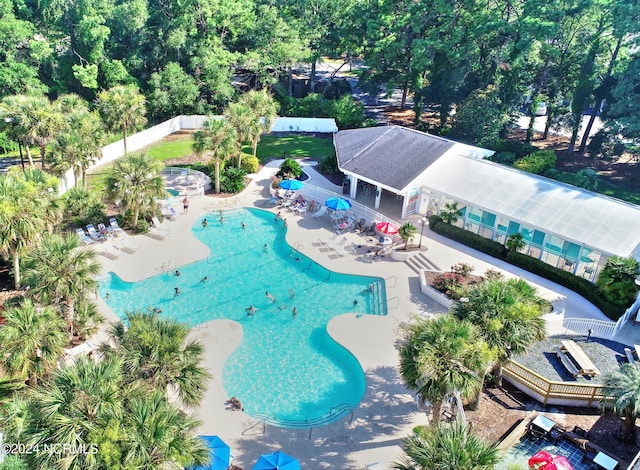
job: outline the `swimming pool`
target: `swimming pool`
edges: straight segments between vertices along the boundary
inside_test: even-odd
[[[124,282],[112,272],[100,287],[100,296],[110,293],[107,303],[121,319],[127,311],[146,310],[149,305],[162,309],[162,315],[195,325],[214,319],[226,318],[240,322],[244,332],[243,340],[225,363],[222,380],[227,394],[240,398],[246,412],[276,425],[291,427],[329,423],[356,406],[364,395],[365,381],[363,370],[353,355],[329,337],[325,327],[330,319],[346,312],[387,315],[384,280],[380,278],[341,274],[329,271],[290,247],[285,240],[286,230],[271,212],[254,209],[224,211],[224,223],[220,222],[218,213],[206,215],[208,226],[204,228],[198,220],[193,227],[195,237],[210,247],[211,253],[207,259],[178,268],[181,275],[175,276],[175,268],[135,283]],[[246,309],[252,305],[257,309],[253,316],[247,315]],[[267,291],[275,298],[274,303],[265,296]],[[174,296],[175,287],[180,288],[180,295]]]

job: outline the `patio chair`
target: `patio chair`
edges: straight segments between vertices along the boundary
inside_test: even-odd
[[[110,226],[114,235],[117,236],[121,236],[126,235],[125,231],[119,227],[119,225],[116,219],[114,218],[110,218],[112,219],[109,219]]]
[[[333,226],[336,230],[336,233],[341,234],[342,234],[350,230],[353,226],[353,219],[349,218],[348,218],[343,222],[339,224]]]
[[[353,244],[349,245],[346,245],[346,238],[344,238],[341,244],[337,245],[336,250],[336,252],[340,255],[344,256],[349,255],[354,255],[357,253],[355,248]]]
[[[375,235],[377,234],[376,229],[376,222],[371,222],[373,223],[369,226],[365,226],[362,230],[361,232],[364,236]]]
[[[303,205],[296,207],[294,210],[298,215],[303,216],[305,213],[306,215],[307,207],[306,205]]]
[[[78,228],[77,230],[76,228],[76,232],[83,244],[87,245],[93,243],[94,241],[93,239],[89,238],[82,228]]]
[[[366,221],[364,217],[362,217],[354,226],[354,230],[358,232],[362,231],[365,227],[366,223]]]
[[[321,206],[319,210],[313,213],[313,218],[319,219],[325,215],[327,211],[327,206],[323,206],[325,205]]]
[[[89,237],[95,241],[102,240],[106,238],[98,232],[93,224],[87,224],[86,226]]]
[[[112,236],[112,234],[107,228],[104,223],[99,223],[97,227],[99,233],[105,238]]]

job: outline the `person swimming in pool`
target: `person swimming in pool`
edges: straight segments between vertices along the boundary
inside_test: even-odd
[[[295,318],[297,316],[298,312],[297,308],[294,306],[292,309],[292,318]]]
[[[267,299],[271,301],[272,302],[276,302],[276,298],[271,294],[267,291],[266,291],[265,295]]]
[[[258,310],[259,309],[255,308],[253,304],[251,304],[250,307],[246,308],[247,316],[254,316],[255,314]]]

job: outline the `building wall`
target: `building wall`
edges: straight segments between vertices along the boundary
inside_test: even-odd
[[[453,196],[437,192],[428,187],[422,186],[420,213],[431,214],[439,214],[445,209],[445,205],[457,202],[462,215],[454,225],[504,245],[510,234],[522,233],[526,245],[520,252],[530,255],[558,268],[593,281],[608,259],[608,255],[600,252],[593,248],[563,238],[542,228],[530,226],[519,220],[513,219],[461,200],[456,200]]]

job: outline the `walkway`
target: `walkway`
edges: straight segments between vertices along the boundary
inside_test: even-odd
[[[245,469],[250,468],[260,454],[279,449],[300,459],[303,469],[386,469],[401,456],[400,440],[409,435],[414,426],[427,423],[426,416],[416,409],[413,394],[402,385],[397,372],[398,357],[395,347],[399,325],[417,314],[443,312],[442,308],[421,294],[417,275],[406,263],[383,260],[372,263],[361,262],[352,256],[333,258],[313,244],[319,239],[326,239],[334,232],[329,222],[286,212],[288,225],[287,241],[310,258],[332,270],[378,276],[387,279],[388,316],[357,316],[354,312],[334,318],[328,325],[329,333],[354,354],[365,371],[367,386],[363,400],[353,414],[329,425],[313,429],[285,429],[267,426],[265,434],[260,423],[246,414],[227,410],[223,403],[228,399],[221,380],[225,359],[240,343],[243,333],[240,325],[230,320],[214,320],[195,328],[194,335],[205,347],[205,366],[214,374],[202,405],[196,412],[202,423],[199,433],[219,435],[231,445],[236,464]],[[163,223],[172,231],[163,242],[146,236],[133,237],[141,247],[139,251],[116,260],[103,260],[103,272],[114,271],[126,280],[133,281],[155,275],[165,266],[178,267],[207,256],[210,250],[191,235],[191,227],[201,217],[211,211],[245,206],[265,208],[271,178],[278,170],[279,162],[271,162],[262,168],[240,195],[230,198],[201,197],[192,200],[189,212],[170,222]],[[498,269],[508,275],[522,276],[537,286],[541,295],[564,310],[564,315],[597,318],[604,317],[594,306],[574,293],[538,277],[427,231],[423,245],[428,247],[427,255],[433,263],[446,269],[456,263],[467,262],[475,267],[478,274],[489,268]],[[332,184],[303,162],[310,179],[306,182],[340,193],[342,188]],[[110,321],[115,319],[114,313],[99,299],[100,310]],[[363,237],[351,232],[348,237],[356,243]],[[553,320],[562,320],[562,314],[558,314]],[[182,212],[182,207],[175,206],[176,211]]]

